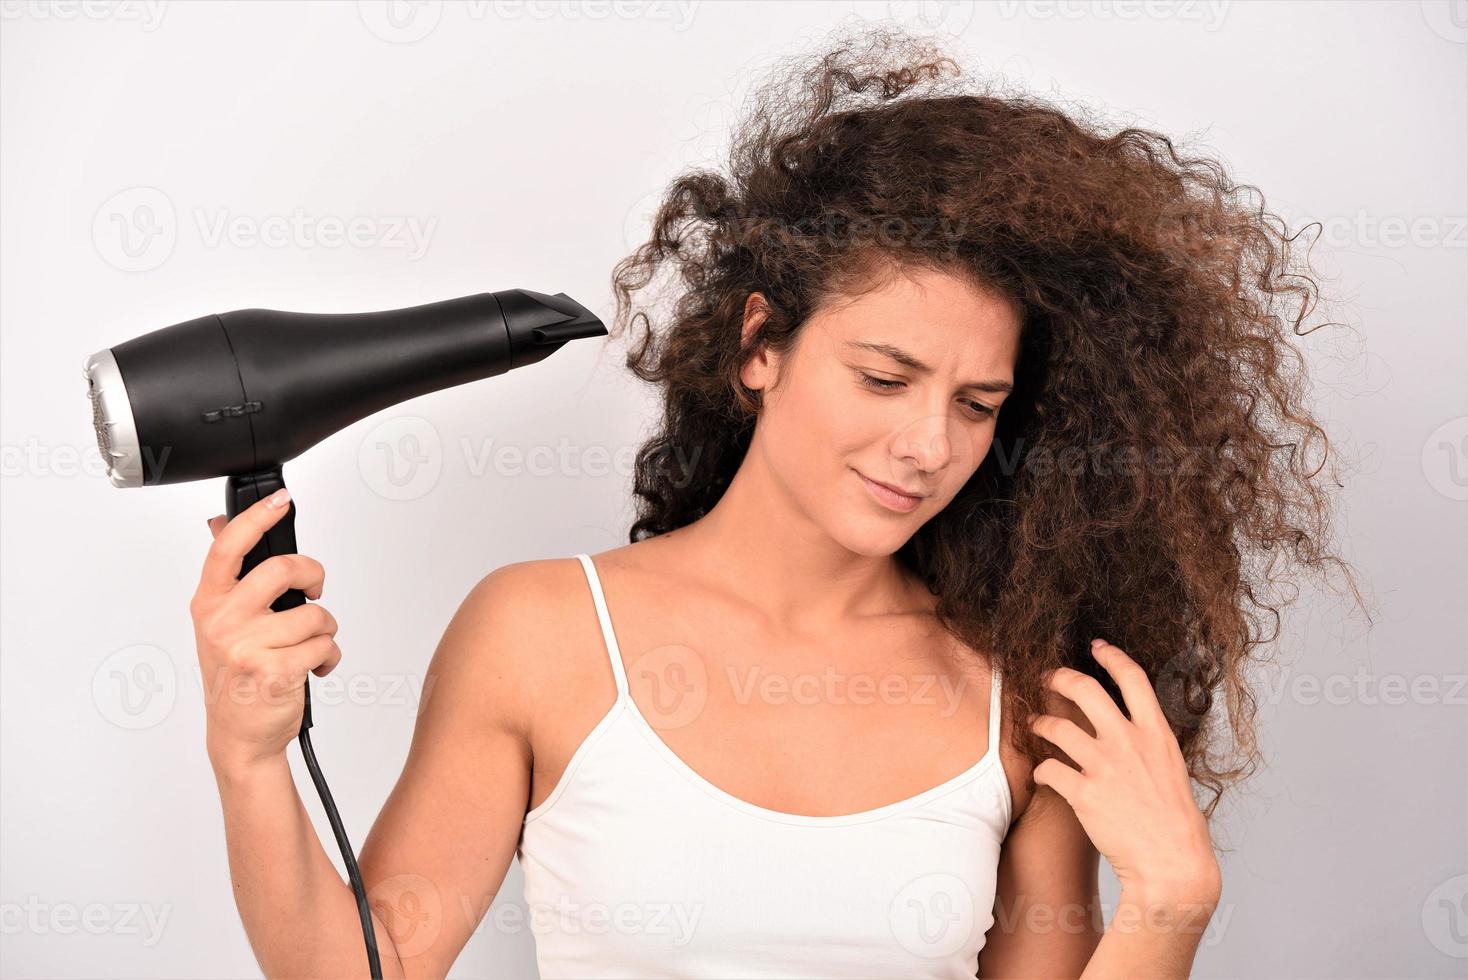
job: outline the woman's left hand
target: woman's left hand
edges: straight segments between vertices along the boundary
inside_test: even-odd
[[[1216,904],[1221,890],[1221,877],[1205,818],[1194,799],[1186,763],[1145,671],[1119,647],[1096,639],[1091,653],[1116,681],[1131,717],[1127,718],[1096,679],[1071,668],[1061,667],[1047,674],[1046,685],[1076,704],[1097,733],[1093,736],[1071,720],[1044,713],[1031,723],[1037,734],[1056,745],[1080,767],[1080,772],[1058,759],[1046,759],[1034,768],[1034,782],[1051,788],[1068,802],[1097,850],[1107,859],[1127,895],[1158,904]]]

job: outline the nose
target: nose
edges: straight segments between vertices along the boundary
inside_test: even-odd
[[[949,419],[942,415],[928,415],[904,425],[895,436],[893,447],[895,455],[927,473],[934,472],[947,464],[952,455],[952,446],[948,432]]]

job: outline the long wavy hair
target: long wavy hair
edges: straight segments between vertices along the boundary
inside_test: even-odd
[[[811,313],[829,299],[858,295],[904,267],[922,265],[958,274],[1013,302],[1022,314],[1021,354],[990,452],[958,495],[895,555],[937,595],[936,615],[950,634],[988,655],[1005,676],[1005,711],[1016,711],[1015,744],[1033,763],[1059,752],[1024,723],[1044,709],[1043,673],[1062,664],[1096,677],[1125,711],[1118,690],[1087,652],[1092,635],[1113,641],[1147,669],[1211,819],[1225,788],[1252,773],[1260,763],[1247,665],[1277,634],[1288,568],[1339,567],[1360,602],[1349,564],[1329,552],[1332,488],[1339,486],[1325,431],[1307,411],[1308,378],[1294,341],[1319,297],[1317,285],[1288,228],[1213,158],[1180,155],[1168,136],[1131,126],[1109,133],[1082,113],[972,78],[932,40],[890,27],[865,28],[809,56],[792,57],[759,89],[734,132],[726,169],[692,168],[670,182],[655,212],[651,236],[613,270],[614,337],[640,326],[626,365],[664,393],[660,425],[636,454],[634,542],[686,526],[715,506],[746,454],[761,404],[738,375],[755,348],[789,351]],[[769,300],[769,314],[747,345],[740,342],[745,299],[756,290]]]

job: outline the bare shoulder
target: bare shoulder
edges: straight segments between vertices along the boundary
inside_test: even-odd
[[[481,718],[495,718],[534,747],[547,748],[546,737],[568,725],[574,728],[585,716],[605,711],[605,701],[614,694],[586,572],[575,555],[515,562],[495,568],[480,579],[463,599],[434,663],[456,678],[482,703],[468,705]],[[655,564],[641,560],[647,545],[641,542],[590,555],[604,586],[608,574],[619,579]]]
[[[530,560],[502,565],[484,575],[466,594],[445,632],[429,671],[436,683],[451,684],[455,699],[472,715],[528,737],[539,694],[552,685],[564,669],[565,622],[585,592],[584,577],[577,559],[570,557]]]
[[[685,574],[687,553],[680,532],[675,530],[596,553],[590,555],[599,571],[610,569],[637,576],[675,579]]]
[[[579,563],[573,556],[515,562],[498,567],[484,575],[471,590],[463,604],[477,613],[493,612],[503,616],[520,616],[517,625],[532,626],[544,617],[546,603],[562,603],[570,600],[573,576],[581,576]]]

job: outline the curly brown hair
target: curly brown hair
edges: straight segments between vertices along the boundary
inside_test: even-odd
[[[928,39],[884,26],[839,39],[811,62],[799,57],[756,92],[746,121],[735,130],[726,173],[698,167],[672,180],[656,212],[651,237],[614,269],[615,336],[637,322],[645,328],[626,361],[638,378],[665,389],[661,425],[636,455],[634,542],[688,525],[715,506],[747,453],[760,405],[738,373],[755,348],[788,352],[814,309],[887,280],[890,269],[919,265],[956,273],[1015,303],[1023,320],[1014,391],[998,420],[992,450],[960,493],[906,542],[896,555],[938,597],[936,615],[948,631],[1003,670],[1006,712],[1018,708],[1017,745],[1034,763],[1057,752],[1024,723],[1045,709],[1044,673],[1062,664],[1096,677],[1125,711],[1117,687],[1087,652],[1093,635],[1113,641],[1147,670],[1195,781],[1212,792],[1202,809],[1210,819],[1225,789],[1257,769],[1256,706],[1244,672],[1253,650],[1278,635],[1282,560],[1315,570],[1337,565],[1361,601],[1348,564],[1326,550],[1332,528],[1328,439],[1305,405],[1309,389],[1304,360],[1291,344],[1319,296],[1307,259],[1297,271],[1295,237],[1213,158],[1180,156],[1168,136],[1129,126],[1107,136],[1100,123],[990,82],[963,91],[961,66]],[[747,345],[740,342],[746,299],[757,290],[770,311]],[[1234,752],[1220,755],[1209,724],[1222,695]],[[651,285],[665,267],[676,271],[672,309],[660,313]]]

